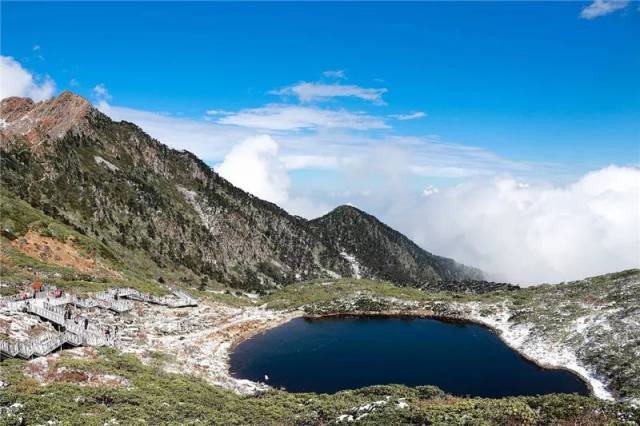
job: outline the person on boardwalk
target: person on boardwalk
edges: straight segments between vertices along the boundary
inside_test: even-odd
[[[86,316],[84,319],[84,329],[87,330],[88,326],[89,320]]]

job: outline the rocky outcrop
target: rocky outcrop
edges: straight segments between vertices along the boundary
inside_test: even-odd
[[[2,121],[0,126],[1,146],[6,145],[17,140],[23,141],[35,152],[41,152],[43,142],[63,138],[70,132],[80,135],[87,135],[92,134],[90,120],[91,116],[95,117],[99,114],[88,101],[68,91],[66,91],[51,100],[34,103],[31,99],[15,97],[6,98],[0,101],[0,108]]]

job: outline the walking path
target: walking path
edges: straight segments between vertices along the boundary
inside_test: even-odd
[[[132,288],[114,288],[97,292],[86,298],[81,298],[74,294],[65,293],[54,287],[43,286],[41,291],[31,291],[17,295],[0,298],[0,311],[9,313],[24,312],[37,316],[53,324],[58,332],[49,332],[34,338],[15,342],[0,340],[0,360],[7,357],[29,359],[35,357],[44,356],[66,344],[77,346],[109,346],[113,344],[113,335],[111,329],[83,315],[76,314],[73,320],[67,306],[72,305],[79,309],[100,308],[120,314],[130,311],[134,306],[134,300],[174,308],[197,305],[197,300],[186,292],[176,288],[169,288],[173,296],[159,297],[144,293]]]

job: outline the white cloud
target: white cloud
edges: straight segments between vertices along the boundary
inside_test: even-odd
[[[372,153],[384,148],[389,152],[394,152],[393,157],[403,159],[394,162],[392,168],[408,175],[457,179],[471,177],[494,175],[498,173],[514,173],[520,175],[541,174],[555,172],[550,165],[538,164],[534,166],[525,163],[509,161],[481,148],[465,145],[445,143],[432,136],[419,137],[397,136],[385,134],[379,138],[351,130],[368,128],[383,128],[387,125],[376,117],[352,113],[294,106],[280,106],[246,110],[210,121],[180,117],[112,105],[102,100],[97,107],[115,120],[125,120],[135,123],[152,136],[175,149],[186,149],[206,161],[219,163],[237,142],[258,134],[269,134],[277,139],[280,145],[281,159],[287,169],[323,169],[330,170],[358,169],[370,170],[374,163],[390,164],[390,157],[386,154],[373,158]]]
[[[429,185],[423,190],[422,195],[424,197],[428,197],[439,192],[439,190],[438,188],[431,185]]]
[[[335,205],[328,204],[308,197],[291,197],[282,207],[291,214],[297,215],[307,219],[311,219],[319,217],[327,213],[333,209]]]
[[[334,156],[310,155],[291,155],[287,156],[283,156],[282,160],[287,170],[306,169],[335,169],[345,162],[344,160]]]
[[[440,190],[412,206],[404,208],[393,213],[391,222],[396,224],[419,244],[434,252],[483,269],[499,278],[524,284],[570,280],[640,266],[640,169],[611,166],[585,175],[574,183],[561,187],[537,184],[523,185],[511,177],[496,178],[488,183],[474,182]]]
[[[333,110],[311,107],[281,104],[270,104],[260,108],[245,109],[225,116],[219,119],[217,123],[268,130],[294,130],[318,128],[339,128],[363,130],[370,129],[380,129],[389,127],[381,118],[359,113],[355,113],[344,110]]]
[[[102,101],[106,101],[111,100],[111,96],[108,90],[104,84],[103,83],[99,83],[92,89],[92,93],[97,100]]]
[[[222,164],[215,168],[216,172],[229,181],[240,188],[260,198],[277,204],[291,213],[308,218],[317,217],[329,211],[331,207],[325,204],[314,201],[309,198],[292,195],[290,178],[287,173],[285,164],[279,156],[279,146],[273,138],[267,135],[260,135],[248,138],[235,146],[231,150],[226,156]]]
[[[230,114],[230,113],[224,110],[214,109],[210,109],[205,112],[206,116],[210,116],[225,115]]]
[[[426,116],[426,113],[418,111],[419,112],[414,112],[406,114],[394,114],[389,116],[389,117],[402,121],[412,120],[422,118]]]
[[[582,10],[579,17],[586,19],[594,19],[614,12],[618,10],[626,8],[630,1],[628,0],[594,0],[593,2]]]
[[[158,113],[112,105],[105,101],[100,101],[97,106],[101,111],[115,120],[125,120],[136,124],[153,137],[175,149],[190,151],[205,161],[220,161],[235,144],[255,134],[255,130],[228,126],[222,126],[213,122],[172,116]]]
[[[260,135],[245,140],[232,148],[220,166],[216,167],[216,171],[223,177],[242,189],[260,198],[276,203],[284,203],[289,199],[290,180],[284,166],[278,157],[278,145],[269,135]]]
[[[12,96],[29,97],[35,101],[39,101],[47,99],[51,97],[55,91],[55,83],[48,76],[40,77],[35,76],[30,72],[22,67],[21,64],[16,61],[11,57],[0,55],[0,99]]]
[[[42,54],[42,50],[40,45],[36,44],[37,45],[33,45],[32,49],[34,56],[40,60],[44,60],[44,56]]]
[[[437,165],[430,164],[432,165],[412,165],[408,168],[416,175],[426,177],[461,178],[494,174],[496,170],[485,170],[472,167],[457,166]]]
[[[384,102],[382,98],[383,94],[387,92],[387,88],[365,88],[354,85],[330,84],[306,82],[301,82],[294,85],[271,91],[270,94],[283,95],[291,95],[296,97],[303,101],[325,100],[338,97],[352,97],[357,98],[371,102],[375,104],[383,105]]]
[[[346,77],[346,72],[343,70],[329,70],[322,72],[325,77],[337,79],[345,79]]]

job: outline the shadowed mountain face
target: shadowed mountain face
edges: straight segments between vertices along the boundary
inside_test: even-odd
[[[336,247],[347,258],[354,257],[360,265],[354,265],[362,277],[375,278],[414,286],[418,286],[437,281],[451,281],[473,279],[482,280],[482,274],[480,270],[462,265],[450,259],[431,254],[418,246],[405,236],[386,225],[373,216],[353,207],[344,205],[339,207],[322,217],[310,221],[310,225],[315,229],[322,240]]]
[[[132,123],[112,121],[84,99],[70,92],[64,92],[57,97],[39,104],[23,98],[7,98],[0,102],[0,137],[2,186],[36,208],[97,240],[122,257],[122,262],[132,269],[169,271],[196,279],[202,276],[239,287],[259,289],[317,277],[358,276],[387,279],[400,284],[415,285],[444,280],[461,280],[481,277],[480,272],[426,252],[402,235],[365,213],[349,207],[340,207],[324,217],[310,221],[289,214],[275,205],[252,196],[229,183],[191,153],[171,149],[152,138]]]

